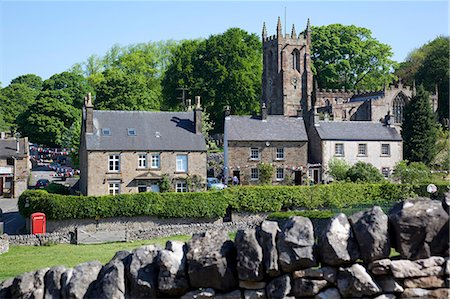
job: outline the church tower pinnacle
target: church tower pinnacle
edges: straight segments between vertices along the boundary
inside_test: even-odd
[[[278,17],[277,28],[277,36],[278,38],[282,38],[283,37],[282,34],[282,30],[281,21],[280,17]]]
[[[263,22],[262,34],[262,38],[264,41],[267,37],[267,32],[265,22]]]

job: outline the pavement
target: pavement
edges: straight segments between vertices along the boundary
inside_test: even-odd
[[[19,214],[18,209],[17,203],[18,199],[16,198],[0,198],[0,208],[2,211],[3,219],[3,223],[4,233],[11,235],[20,234],[25,228],[25,219]]]

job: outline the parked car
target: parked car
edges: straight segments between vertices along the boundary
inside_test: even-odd
[[[208,179],[207,177],[207,189],[212,189],[221,190],[225,188],[227,188],[227,186],[219,181],[219,179],[213,177],[209,177]]]
[[[51,182],[47,179],[39,179],[36,184],[35,186],[38,188],[43,188],[47,187],[50,183]]]

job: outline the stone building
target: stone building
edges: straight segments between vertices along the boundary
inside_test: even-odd
[[[260,117],[229,115],[229,110],[225,119],[224,138],[225,176],[236,176],[242,184],[258,184],[261,178],[258,166],[261,163],[272,164],[274,171],[272,179],[272,184],[294,184],[299,185],[303,183],[305,178],[308,160],[308,139],[303,119],[301,116],[297,117],[289,117],[281,115],[267,115],[266,107],[263,105]]]
[[[201,116],[200,97],[196,97],[196,107],[193,111],[185,112],[114,111],[95,111],[89,94],[83,108],[83,118],[80,149],[80,191],[85,195],[100,195],[154,191],[158,192],[164,176],[168,177],[172,190],[178,192],[184,192],[204,189],[206,178],[206,145],[201,129]]]
[[[28,185],[28,178],[30,174],[31,165],[29,153],[29,147],[28,138],[18,138],[6,137],[6,133],[2,132],[0,138],[0,197],[19,197],[21,193],[27,189]]]

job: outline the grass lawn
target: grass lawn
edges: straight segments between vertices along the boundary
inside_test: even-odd
[[[157,238],[150,240],[129,242],[101,244],[95,245],[77,245],[61,244],[49,246],[11,246],[9,252],[0,255],[0,281],[16,276],[22,273],[53,266],[62,265],[68,267],[72,267],[83,262],[97,260],[104,264],[110,260],[118,250],[130,250],[144,245],[155,244],[164,247],[167,240],[189,241],[190,236],[186,235],[179,236],[173,236],[165,238]]]

